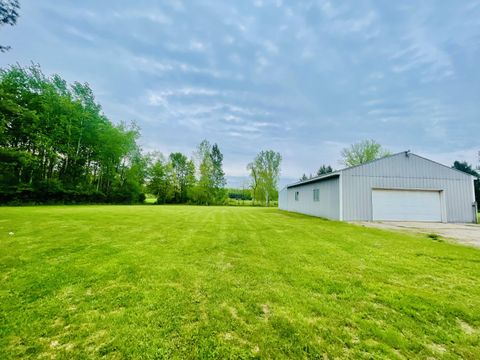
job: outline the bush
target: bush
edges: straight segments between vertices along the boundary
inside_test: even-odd
[[[38,183],[36,187],[28,186],[10,187],[0,189],[0,204],[16,205],[27,204],[69,204],[92,203],[106,203],[108,199],[102,192],[90,189],[70,189],[68,190],[62,189],[58,182],[52,181]]]

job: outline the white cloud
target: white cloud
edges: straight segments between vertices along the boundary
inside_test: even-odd
[[[46,72],[58,72],[68,79],[90,82],[104,107],[114,120],[138,120],[143,129],[143,139],[153,148],[187,151],[203,138],[224,142],[225,158],[232,169],[238,165],[244,172],[244,165],[264,143],[277,148],[284,154],[284,173],[296,178],[303,173],[312,173],[324,162],[335,166],[343,142],[351,143],[371,136],[391,148],[414,147],[419,144],[424,155],[450,154],[449,150],[461,152],[475,144],[475,135],[479,133],[477,97],[479,78],[474,62],[480,48],[480,21],[478,1],[463,4],[443,3],[401,3],[360,1],[346,5],[334,1],[318,0],[283,3],[279,0],[253,0],[249,3],[208,1],[199,3],[178,1],[156,2],[141,0],[129,9],[115,1],[60,5],[51,0],[45,0],[28,5],[38,20],[20,22],[14,29],[3,29],[15,49],[1,58],[3,66],[20,61],[27,65],[32,58],[40,62]],[[67,48],[60,64],[56,53],[50,49]]]
[[[190,50],[195,51],[202,52],[206,50],[205,44],[197,40],[193,40],[191,41],[189,46]]]
[[[229,35],[225,35],[224,38],[224,43],[230,45],[234,44],[235,42],[235,38],[233,36]]]
[[[421,36],[420,32],[408,38],[410,39],[411,45],[404,49],[392,55],[391,59],[397,64],[392,67],[393,72],[402,73],[407,71],[418,70],[421,72],[423,81],[432,81],[439,80],[453,76],[455,72],[453,64],[446,52],[445,52]]]
[[[160,76],[164,73],[177,71],[187,73],[201,74],[210,76],[214,78],[223,78],[238,79],[238,74],[236,75],[221,71],[214,68],[200,67],[184,62],[168,60],[158,60],[148,57],[135,55],[123,54],[125,63],[128,68],[145,72],[158,76]]]
[[[420,7],[417,11],[407,18],[401,29],[403,36],[401,36],[399,43],[391,53],[390,58],[393,64],[392,71],[399,74],[413,72],[420,74],[419,79],[422,82],[440,81],[454,76],[456,71],[450,54],[446,49],[447,43],[451,42],[452,33],[443,34],[443,28],[433,29],[427,25],[431,16],[431,9]]]
[[[335,2],[335,6],[332,2],[333,1],[325,0],[321,0],[318,4],[320,9],[322,13],[326,18],[331,20],[336,18],[347,13],[352,10],[345,4],[340,4],[340,2]]]
[[[268,59],[264,56],[260,55],[257,55],[256,62],[256,71],[259,72],[263,71],[264,69],[265,68],[270,65],[270,63]]]
[[[277,46],[272,41],[268,40],[264,41],[263,45],[266,51],[267,52],[272,55],[274,55],[278,54],[279,50]]]
[[[156,8],[154,9],[144,9],[138,10],[128,9],[120,11],[116,11],[112,12],[113,17],[122,20],[130,20],[134,19],[147,20],[160,25],[166,25],[171,23],[171,19],[158,9]]]
[[[67,33],[72,35],[83,40],[85,40],[92,43],[97,40],[97,38],[91,34],[88,33],[84,31],[80,31],[80,30],[72,26],[69,26],[65,29]]]
[[[172,90],[156,91],[148,91],[148,104],[152,106],[166,106],[168,103],[168,99],[172,97],[198,96],[214,96],[219,94],[219,92],[215,90],[205,88],[185,87]]]
[[[480,146],[478,147],[470,148],[466,148],[445,152],[435,152],[430,149],[420,148],[419,147],[418,154],[438,162],[447,166],[452,166],[455,161],[465,161],[475,167],[480,165]]]
[[[361,16],[349,16],[337,17],[335,18],[325,25],[327,31],[331,33],[340,34],[359,34],[363,37],[367,39],[371,39],[379,34],[379,30],[374,27],[378,18],[375,12],[372,10]]]
[[[165,3],[165,4],[173,9],[178,12],[183,12],[186,10],[185,6],[181,0],[170,0],[166,2]]]

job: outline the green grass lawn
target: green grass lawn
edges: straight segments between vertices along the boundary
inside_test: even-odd
[[[0,208],[0,358],[110,358],[309,358],[457,358],[480,359],[480,250],[432,240],[425,235],[401,234],[282,212],[272,208],[167,206],[45,206],[39,207]]]

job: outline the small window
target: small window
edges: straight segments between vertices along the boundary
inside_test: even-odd
[[[299,199],[299,191],[296,191],[295,194],[295,201],[298,201]]]
[[[313,192],[313,201],[319,201],[319,189],[314,189]]]

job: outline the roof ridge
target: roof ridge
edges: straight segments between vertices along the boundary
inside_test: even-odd
[[[369,164],[377,161],[382,160],[403,154],[407,154],[416,156],[422,159],[436,164],[445,167],[445,168],[459,172],[464,175],[469,176],[474,178],[476,177],[472,175],[452,167],[443,164],[438,162],[424,157],[410,151],[411,150],[407,150],[403,151],[397,153],[391,154],[375,159],[369,161],[361,164],[343,168],[338,170],[333,171],[333,172],[316,176],[306,180],[302,180],[291,184],[286,185],[286,189],[287,188],[300,185],[306,183],[308,183],[342,173],[344,171],[348,170]]]

